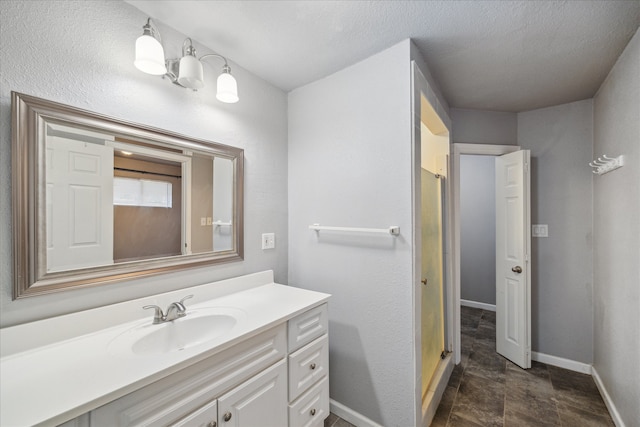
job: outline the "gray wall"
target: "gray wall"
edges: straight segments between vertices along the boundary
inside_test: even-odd
[[[406,41],[330,76],[295,90],[289,94],[289,281],[291,285],[327,292],[333,295],[329,305],[331,398],[382,425],[410,426],[416,424],[416,390],[413,329],[412,238],[412,202],[410,80],[410,42]],[[354,234],[309,231],[308,226],[314,223],[326,225],[381,228],[396,225],[400,226],[401,236]]]
[[[594,367],[615,404],[623,421],[628,426],[637,426],[640,419],[640,370],[638,362],[640,358],[640,118],[640,33],[636,33],[616,64],[594,99],[594,157],[605,154],[612,156],[625,155],[626,166],[594,179]]]
[[[495,180],[495,156],[465,155],[460,155],[460,277],[461,299],[495,305],[496,297],[496,261],[495,246],[496,231]]]
[[[518,114],[518,143],[525,149],[531,150],[531,224],[548,224],[549,238],[532,238],[532,349],[539,352],[586,363],[592,363],[593,345],[592,285],[593,279],[591,266],[593,261],[592,234],[592,173],[587,164],[591,160],[593,135],[592,99],[568,104],[525,112]]]
[[[503,145],[517,145],[517,113],[474,110],[451,108],[450,113],[453,124],[451,139],[453,143],[469,143]]]
[[[287,282],[287,95],[236,65],[230,64],[239,86],[240,102],[236,104],[222,104],[215,99],[216,73],[205,70],[206,87],[198,92],[182,89],[161,78],[139,72],[133,65],[134,45],[147,16],[125,2],[105,1],[34,1],[1,1],[0,52],[1,61],[0,86],[0,307],[0,325],[4,326],[90,308],[263,270],[274,269],[277,282]],[[245,261],[94,288],[12,301],[13,263],[12,248],[10,138],[10,94],[12,90],[67,104],[134,122],[166,129],[193,137],[240,147],[245,150]],[[177,56],[186,36],[158,23],[167,55]],[[263,232],[276,232],[276,250],[261,251],[259,235]],[[200,54],[208,53],[204,47],[197,45]]]

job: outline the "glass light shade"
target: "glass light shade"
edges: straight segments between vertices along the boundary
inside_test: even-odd
[[[159,41],[150,35],[145,34],[139,37],[136,41],[136,57],[134,64],[139,70],[152,75],[162,75],[167,72],[163,48]]]
[[[185,55],[180,60],[179,66],[178,83],[183,86],[192,89],[199,89],[204,87],[203,76],[203,68],[202,64],[195,56]]]
[[[216,98],[222,102],[227,103],[236,103],[239,99],[237,91],[237,83],[235,79],[231,74],[227,72],[223,72],[217,79],[217,93]]]

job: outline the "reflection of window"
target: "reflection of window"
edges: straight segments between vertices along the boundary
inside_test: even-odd
[[[172,208],[172,184],[168,182],[116,177],[114,177],[114,183],[113,192],[114,198],[113,205],[135,206]]]

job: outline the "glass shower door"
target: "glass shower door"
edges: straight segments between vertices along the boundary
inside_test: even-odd
[[[442,178],[422,168],[421,177],[422,204],[421,208],[422,234],[422,287],[421,309],[422,345],[422,397],[424,398],[444,348],[443,284],[443,226],[442,215],[443,209]]]

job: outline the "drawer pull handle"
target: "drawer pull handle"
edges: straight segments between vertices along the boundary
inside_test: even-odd
[[[226,412],[224,415],[224,421],[226,422],[230,421],[231,417],[232,419],[232,414],[230,412]]]
[[[315,362],[314,364],[313,362],[310,366],[311,371],[312,370],[315,370],[316,366]]]
[[[316,409],[311,409],[310,412],[311,416],[315,416],[316,412]]]

